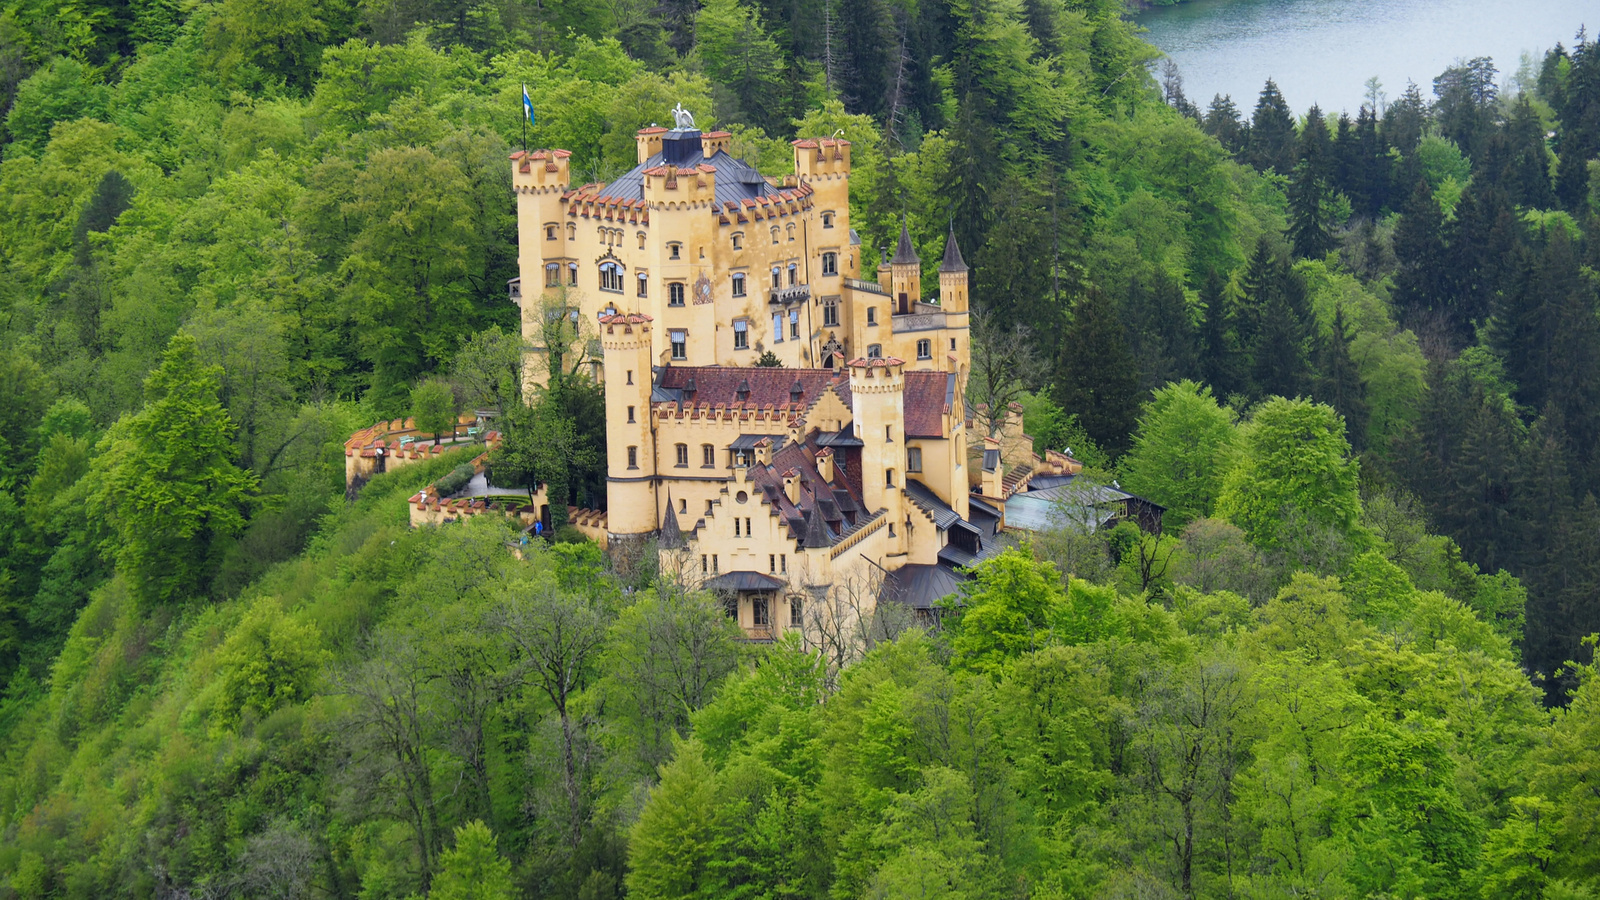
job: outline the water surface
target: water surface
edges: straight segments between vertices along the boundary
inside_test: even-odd
[[[1432,96],[1432,79],[1458,59],[1492,56],[1504,79],[1517,70],[1523,52],[1540,54],[1560,41],[1570,47],[1580,25],[1600,26],[1600,4],[1593,0],[1191,0],[1174,7],[1152,9],[1135,17],[1149,31],[1145,38],[1177,61],[1188,97],[1204,108],[1215,93],[1231,94],[1247,118],[1267,77],[1273,78],[1297,114],[1317,102],[1326,111],[1357,111],[1365,95],[1365,80],[1377,75],[1390,101],[1403,93],[1408,79],[1416,82],[1429,100]]]

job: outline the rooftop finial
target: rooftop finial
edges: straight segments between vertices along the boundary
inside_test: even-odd
[[[676,130],[693,130],[697,128],[693,114],[688,110],[684,108],[680,101],[671,111],[674,117]]]

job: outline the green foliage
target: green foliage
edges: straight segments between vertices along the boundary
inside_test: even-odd
[[[435,445],[440,442],[442,432],[450,428],[453,439],[457,413],[455,396],[449,385],[442,381],[429,379],[416,386],[411,393],[411,412],[417,430],[432,434]]]
[[[1232,412],[1218,405],[1208,388],[1188,380],[1158,389],[1142,415],[1132,449],[1120,462],[1119,471],[1128,491],[1168,507],[1162,524],[1169,532],[1179,533],[1193,520],[1211,516],[1225,474],[1231,465],[1235,433]]]
[[[442,855],[440,873],[434,881],[428,897],[439,900],[509,900],[516,896],[511,863],[498,854],[496,836],[483,822],[475,820],[455,829],[455,847]]]
[[[219,680],[215,722],[224,728],[233,725],[245,714],[259,721],[286,704],[304,702],[310,698],[329,656],[322,648],[321,636],[314,624],[299,622],[286,615],[275,600],[264,597],[252,606],[218,652],[217,664],[225,673]]]
[[[1263,547],[1280,547],[1287,538],[1280,531],[1290,511],[1297,511],[1315,526],[1352,540],[1360,537],[1357,463],[1350,457],[1341,422],[1331,408],[1302,400],[1273,399],[1260,406],[1242,430],[1238,463],[1228,473],[1217,502],[1218,512],[1243,528],[1252,541]]]
[[[229,420],[217,398],[219,368],[200,364],[193,338],[181,334],[173,338],[159,366],[145,383],[146,406],[142,411],[118,422],[103,440],[94,469],[101,486],[93,507],[108,518],[117,535],[111,553],[143,599],[157,604],[179,601],[204,589],[206,576],[215,566],[224,541],[242,530],[246,506],[257,484],[254,476],[235,467]]]

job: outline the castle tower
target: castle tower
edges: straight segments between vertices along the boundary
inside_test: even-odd
[[[651,316],[619,313],[600,318],[601,341],[608,375],[606,389],[608,493],[609,530],[613,536],[644,535],[657,531],[658,507],[655,494],[656,454],[651,430],[652,346]]]
[[[539,326],[532,318],[538,310],[547,280],[545,266],[553,264],[546,256],[563,253],[566,245],[562,195],[568,188],[570,179],[569,160],[570,152],[565,150],[519,151],[510,154],[518,220],[518,252],[519,274],[517,288],[513,293],[521,307],[521,331],[525,338],[534,334]],[[531,380],[539,375],[539,366],[525,365],[525,378]]]
[[[902,315],[913,312],[915,303],[921,300],[920,278],[921,274],[921,262],[910,239],[907,222],[902,218],[902,229],[895,254],[890,261],[891,283],[891,294],[893,306],[893,314]]]
[[[850,224],[848,191],[851,168],[851,145],[849,141],[829,138],[796,140],[792,142],[796,179],[814,188],[813,207],[819,211],[816,224],[818,232],[810,237],[814,246],[827,244],[848,245]]]
[[[940,295],[940,306],[947,313],[968,312],[969,270],[963,259],[952,227],[946,243],[944,256],[939,271]]]
[[[906,515],[903,488],[907,455],[904,428],[904,362],[896,357],[870,359],[860,357],[850,363],[850,387],[852,398],[852,413],[857,436],[862,442],[860,475],[864,505],[870,511],[885,509],[897,539],[890,542],[891,553],[903,552],[905,544],[904,523]]]

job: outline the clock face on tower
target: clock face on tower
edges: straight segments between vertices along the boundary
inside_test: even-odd
[[[707,275],[701,274],[694,284],[693,288],[696,305],[707,304],[712,302],[712,285]]]

